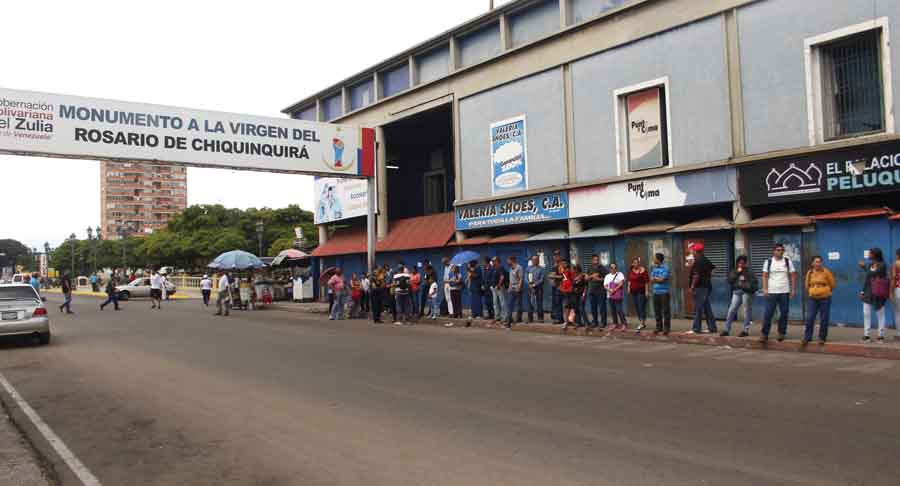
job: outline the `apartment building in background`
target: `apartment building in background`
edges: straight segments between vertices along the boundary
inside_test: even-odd
[[[104,239],[119,239],[127,236],[148,234],[165,227],[172,217],[185,209],[187,205],[187,169],[183,167],[123,162],[101,161],[101,224]]]

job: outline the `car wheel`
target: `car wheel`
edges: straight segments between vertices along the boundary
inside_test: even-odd
[[[121,300],[125,300],[125,301],[129,300],[130,296],[130,292],[128,291],[124,291],[119,294],[119,299]]]
[[[43,333],[39,333],[38,338],[40,345],[49,345],[51,340],[51,335],[50,331]]]

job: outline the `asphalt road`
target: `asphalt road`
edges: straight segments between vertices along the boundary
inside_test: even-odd
[[[50,347],[29,347],[7,340],[0,347],[0,370],[104,485],[722,485],[900,485],[900,362],[671,344],[427,326],[371,326],[358,321],[329,322],[322,317],[276,311],[238,312],[220,319],[194,301],[172,302],[157,312],[145,302],[129,301],[122,312],[98,311],[96,298],[75,298],[76,316],[65,317],[52,309],[54,340]]]

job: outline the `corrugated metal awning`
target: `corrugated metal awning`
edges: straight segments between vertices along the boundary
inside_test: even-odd
[[[444,247],[454,234],[454,212],[395,220],[390,222],[388,235],[382,240],[376,243],[376,252],[384,252]],[[366,253],[366,228],[351,228],[336,231],[334,235],[325,243],[316,248],[311,254],[317,257],[362,253]]]
[[[765,228],[796,226],[805,226],[813,223],[813,218],[808,216],[804,216],[797,213],[778,213],[755,219],[747,223],[735,225],[738,228],[742,229]]]
[[[626,229],[621,232],[624,235],[655,233],[666,232],[676,226],[674,223],[666,222],[654,222]]]
[[[524,241],[540,241],[561,240],[569,238],[568,231],[564,230],[551,230],[544,232],[540,233],[525,239]]]
[[[514,243],[520,242],[530,237],[532,235],[528,233],[514,233],[512,234],[504,235],[493,238],[487,243],[489,244]]]
[[[670,229],[669,232],[676,233],[707,231],[729,230],[734,228],[733,223],[725,218],[720,216],[716,216],[714,217],[706,218]]]
[[[883,208],[863,208],[841,211],[820,215],[814,217],[815,220],[836,220],[878,216],[889,215],[893,215],[893,211],[891,209],[882,207]]]
[[[479,236],[470,237],[465,239],[461,242],[452,241],[446,246],[470,246],[484,244],[488,243],[493,237],[489,235],[481,235]]]
[[[620,228],[608,225],[591,228],[570,236],[570,239],[593,238],[598,238],[616,236],[623,233]]]

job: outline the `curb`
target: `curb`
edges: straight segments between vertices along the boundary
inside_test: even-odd
[[[52,483],[64,486],[83,486],[83,484],[61,456],[57,452],[47,439],[43,436],[5,389],[0,385],[0,401],[14,427],[20,432],[29,446],[33,448],[40,464],[44,469]]]
[[[815,341],[803,346],[800,340],[786,340],[780,343],[773,337],[766,343],[759,342],[759,335],[743,338],[733,336],[723,337],[713,334],[685,334],[681,332],[673,332],[669,336],[653,335],[652,326],[640,333],[633,330],[624,331],[598,330],[591,331],[584,328],[571,329],[566,333],[562,332],[561,326],[548,324],[517,324],[512,327],[513,332],[523,332],[603,338],[614,337],[618,339],[628,339],[648,342],[719,346],[729,346],[733,348],[765,350],[823,355],[834,355],[877,359],[900,360],[900,347],[883,344],[858,344],[842,342],[833,342],[822,345]],[[464,319],[452,319],[443,317],[435,321],[420,319],[415,324],[424,325],[442,326],[448,322],[454,323],[454,327],[464,327],[468,320]],[[271,309],[289,312],[323,316],[327,314],[308,310],[275,305]],[[480,320],[471,321],[471,327],[496,330],[505,330],[504,326],[496,326]]]

